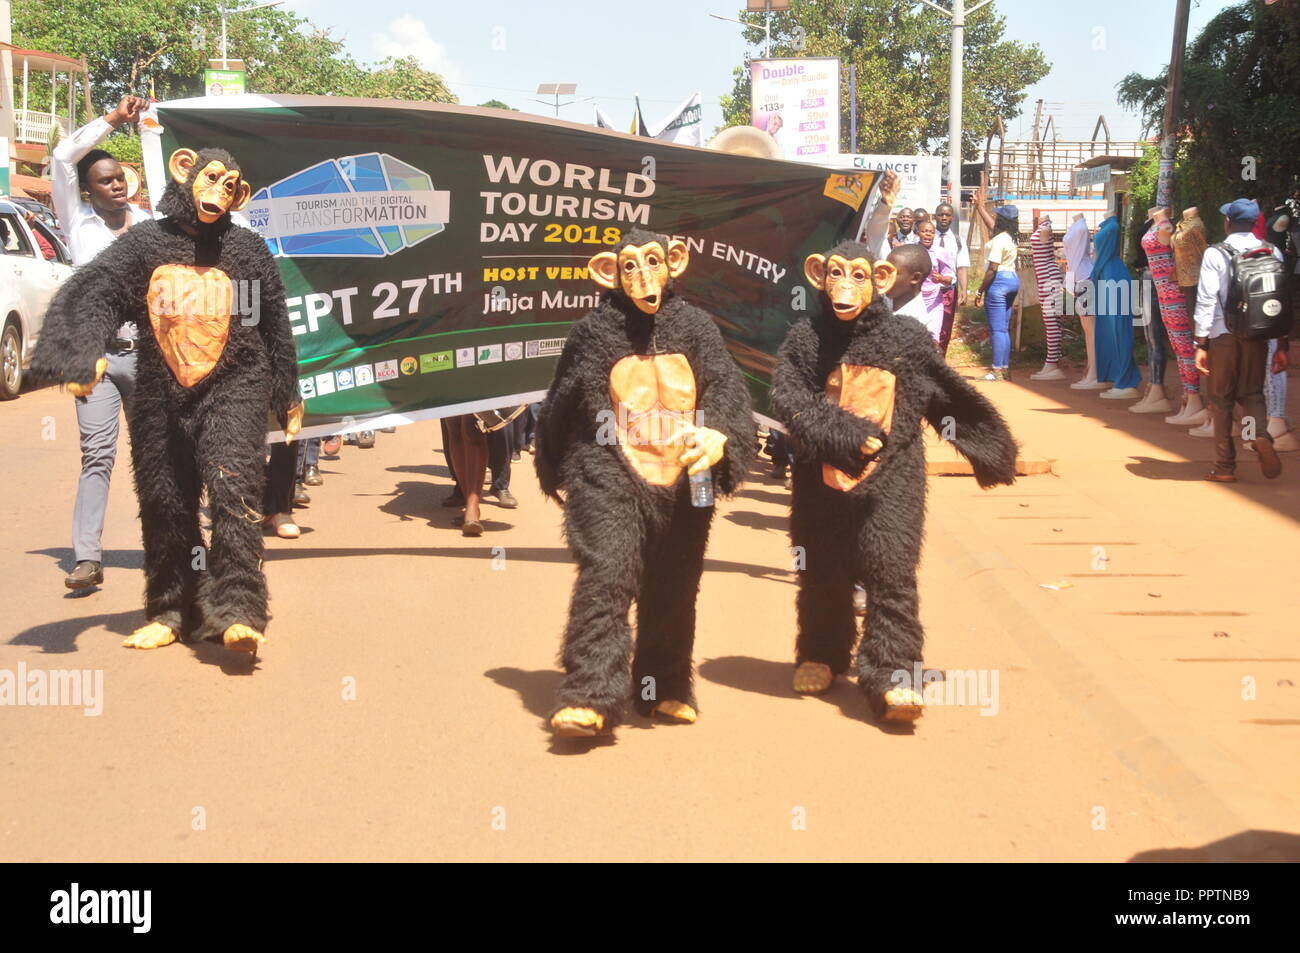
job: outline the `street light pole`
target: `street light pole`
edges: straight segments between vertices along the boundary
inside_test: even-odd
[[[223,7],[219,8],[221,23],[221,57],[223,70],[229,70],[229,62],[227,52],[227,14],[240,14],[281,5],[285,0],[273,0],[251,7],[228,10]]]
[[[987,5],[993,0],[982,0],[966,10],[965,0],[952,0],[952,9],[946,9],[929,0],[918,1],[950,18],[952,25],[950,76],[950,105],[948,166],[949,200],[956,210],[960,209],[961,179],[961,165],[964,35],[966,17]]]
[[[770,19],[770,8],[765,15],[763,27],[765,35],[765,49],[764,58],[770,58],[771,54]],[[728,22],[736,23],[748,28],[757,28],[754,24],[732,18],[709,13],[709,16],[713,18]]]

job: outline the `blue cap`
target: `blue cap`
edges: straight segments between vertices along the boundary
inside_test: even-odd
[[[1019,214],[1018,208],[1013,205],[1004,205],[996,208],[995,213],[997,216],[1011,220],[1018,220]]]
[[[1260,212],[1258,203],[1253,200],[1241,198],[1224,205],[1220,208],[1220,212],[1230,221],[1240,223],[1248,222],[1254,224],[1258,219]]]

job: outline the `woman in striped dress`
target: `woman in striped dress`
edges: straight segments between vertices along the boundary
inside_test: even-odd
[[[1031,236],[1031,250],[1039,301],[1044,325],[1047,351],[1045,364],[1040,371],[1030,376],[1032,380],[1062,380],[1066,376],[1058,367],[1061,355],[1061,336],[1059,316],[1063,278],[1055,253],[1051,220],[1045,215]]]

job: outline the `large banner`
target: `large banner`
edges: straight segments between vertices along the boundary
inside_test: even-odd
[[[714,316],[749,381],[760,413],[766,410],[769,375],[786,328],[800,310],[819,307],[818,295],[804,284],[803,259],[857,231],[876,176],[715,152],[491,109],[331,98],[246,95],[158,104],[162,135],[145,137],[150,178],[158,177],[172,149],[218,145],[232,152],[255,191],[244,213],[280,261],[298,353],[308,436],[375,427],[522,403],[543,396],[570,325],[597,304],[598,288],[588,277],[586,263],[636,225],[686,240],[692,259],[679,285],[682,293]],[[161,194],[162,183],[150,181],[151,194]]]
[[[840,59],[830,57],[757,60],[751,61],[751,80],[752,124],[772,135],[786,159],[805,161],[821,159],[838,153],[840,148]]]

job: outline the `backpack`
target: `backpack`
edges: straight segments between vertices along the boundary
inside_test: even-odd
[[[1292,325],[1292,313],[1287,292],[1288,286],[1284,263],[1273,256],[1273,246],[1265,243],[1241,253],[1225,242],[1214,246],[1225,253],[1229,263],[1228,286],[1224,315],[1225,324],[1233,335],[1242,339],[1271,339],[1289,335]]]

